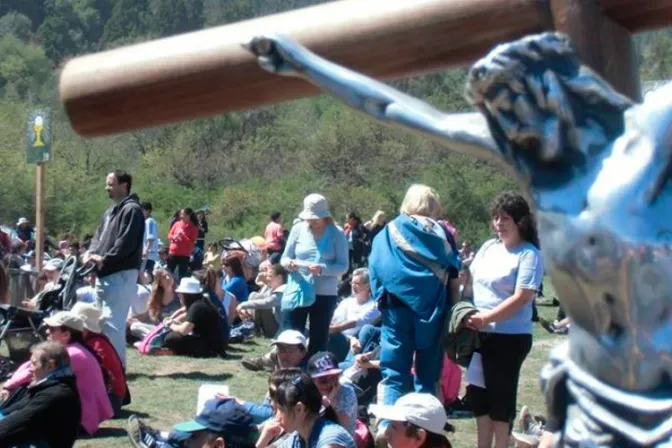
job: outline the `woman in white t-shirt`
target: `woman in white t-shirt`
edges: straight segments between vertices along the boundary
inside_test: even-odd
[[[481,347],[478,351],[481,359],[485,388],[469,385],[468,394],[477,420],[478,448],[492,447],[503,448],[508,447],[510,423],[515,419],[517,387],[521,367],[532,346],[532,302],[542,282],[544,273],[541,255],[539,251],[535,223],[528,204],[522,196],[507,192],[494,199],[491,209],[492,223],[497,236],[483,245],[476,255],[470,267],[472,282],[466,285],[464,292],[466,297],[473,295],[474,304],[479,311],[466,319],[466,325],[481,332]]]

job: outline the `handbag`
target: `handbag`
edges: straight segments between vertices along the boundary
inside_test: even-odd
[[[299,272],[290,272],[288,277],[282,297],[281,302],[281,311],[287,311],[310,306],[315,303],[316,297],[314,283],[314,278],[312,274],[303,274]]]
[[[314,304],[316,299],[315,284],[315,279],[312,273],[305,273],[301,272],[302,267],[299,271],[289,273],[288,278],[283,293],[281,301],[281,311],[289,311],[300,308],[308,307]],[[319,257],[324,251],[324,245],[331,241],[331,226],[328,226],[318,247],[315,263],[319,262]]]

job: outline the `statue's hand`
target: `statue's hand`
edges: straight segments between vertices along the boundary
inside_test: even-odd
[[[295,45],[290,41],[279,36],[271,35],[254,37],[247,43],[242,46],[251,52],[256,56],[261,67],[272,73],[287,76],[299,76],[301,69],[300,56],[301,48]]]

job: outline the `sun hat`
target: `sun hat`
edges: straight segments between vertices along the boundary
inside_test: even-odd
[[[44,319],[45,324],[50,327],[66,327],[75,330],[82,332],[85,328],[84,320],[81,316],[76,315],[69,311],[59,311],[53,315]]]
[[[327,218],[331,216],[328,207],[328,203],[326,198],[319,194],[311,194],[306,196],[303,203],[303,211],[298,216],[303,220]]]
[[[29,223],[29,220],[27,218],[23,217],[22,217],[18,220],[17,225],[18,226],[19,226],[26,223]]]
[[[398,399],[394,405],[380,405],[374,404],[369,407],[369,411],[379,419],[400,422],[406,422],[411,423],[431,433],[447,436],[445,429],[447,422],[446,412],[442,404],[437,398],[430,394],[413,392],[405,395]]]
[[[181,279],[180,283],[175,292],[179,293],[190,294],[199,294],[203,292],[203,290],[199,280],[193,277],[186,277]]]
[[[296,330],[286,330],[281,332],[278,336],[271,344],[272,345],[282,344],[287,345],[300,345],[306,348],[307,346],[307,340],[305,336],[300,332]]]
[[[81,302],[77,302],[70,311],[73,314],[80,317],[84,320],[84,328],[94,333],[101,333],[102,329],[100,323],[101,312],[96,306],[88,303]]]
[[[248,441],[257,437],[258,434],[256,426],[249,412],[248,412],[232,398],[222,399],[215,398],[207,401],[204,406],[203,410],[192,420],[179,423],[174,426],[175,431],[186,433],[191,433],[203,431],[209,431],[225,438],[226,446],[246,446]]]
[[[54,271],[58,270],[59,271],[63,268],[64,262],[62,259],[58,258],[53,258],[46,262],[43,269],[47,271]]]
[[[312,378],[316,378],[333,375],[341,374],[343,370],[339,368],[336,356],[330,352],[318,352],[309,359],[308,364],[307,372]]]

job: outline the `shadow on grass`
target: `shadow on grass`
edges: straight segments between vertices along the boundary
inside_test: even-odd
[[[78,440],[84,441],[88,440],[92,440],[104,438],[127,437],[127,432],[125,428],[109,427],[100,427],[93,436],[89,436],[79,437]]]
[[[231,378],[233,375],[229,373],[211,374],[200,372],[174,372],[163,374],[150,374],[139,372],[132,372],[127,374],[127,378],[129,381],[141,378],[154,379],[159,379],[166,378],[186,380],[203,381],[222,381]]]

